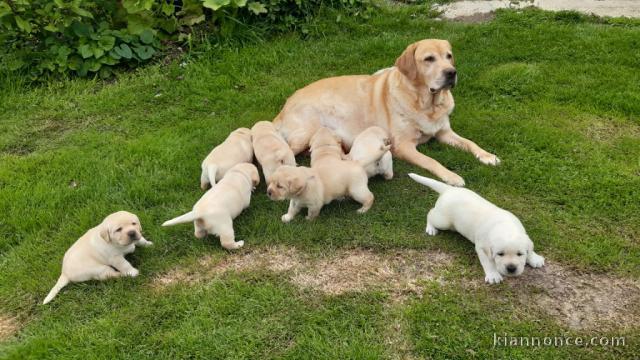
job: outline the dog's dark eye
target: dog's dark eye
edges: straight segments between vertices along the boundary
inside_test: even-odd
[[[498,252],[497,255],[500,256],[504,256],[504,252]]]
[[[132,222],[132,226],[133,224],[134,226],[138,224],[136,222]]]
[[[428,56],[424,58],[424,61],[428,62],[432,62],[435,61],[435,57],[433,56]]]
[[[520,252],[519,253],[518,251],[517,256],[523,256],[524,254]]]
[[[122,231],[122,227],[118,228],[114,231],[116,232],[118,232]]]
[[[447,55],[446,53],[446,58],[448,59],[452,59],[452,54],[448,53]]]
[[[278,184],[275,186],[279,189],[282,189],[284,187],[282,185]]]

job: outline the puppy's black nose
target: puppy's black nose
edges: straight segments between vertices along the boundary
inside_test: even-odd
[[[135,239],[133,238],[136,238],[136,234],[137,235],[135,231],[133,230],[130,231],[126,234],[130,237],[129,238]]]
[[[517,269],[517,266],[516,265],[510,264],[511,265],[507,265],[506,270],[510,273],[515,273]]]
[[[267,195],[270,196],[272,195],[272,191],[271,190],[267,190]]]
[[[443,71],[446,78],[448,79],[452,79],[456,77],[457,72],[455,68],[450,68]]]

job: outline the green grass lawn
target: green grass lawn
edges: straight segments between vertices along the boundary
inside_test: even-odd
[[[151,66],[119,77],[115,83],[86,80],[56,82],[26,90],[5,78],[0,105],[0,315],[18,328],[0,343],[1,358],[246,358],[524,358],[637,358],[640,330],[638,304],[626,310],[632,326],[576,328],[536,307],[521,301],[545,289],[514,286],[527,279],[511,279],[497,286],[478,284],[484,276],[471,244],[455,233],[443,233],[431,238],[424,235],[425,215],[437,196],[408,178],[407,172],[425,172],[397,160],[393,181],[371,180],[377,202],[366,215],[355,214],[359,205],[351,201],[330,204],[312,224],[300,217],[286,226],[279,221],[288,204],[268,200],[262,183],[253,195],[251,206],[234,222],[237,236],[246,246],[236,254],[222,250],[217,239],[195,240],[192,226],[160,227],[161,222],[187,211],[202,194],[199,188],[200,161],[233,129],[273,118],[293,91],[317,79],[337,75],[370,73],[392,64],[408,43],[425,38],[447,38],[453,45],[459,76],[452,127],[502,159],[500,167],[485,167],[467,153],[432,142],[419,148],[465,178],[468,187],[519,216],[546,261],[574,274],[589,274],[637,284],[640,272],[640,31],[637,23],[606,24],[572,14],[500,11],[492,23],[470,24],[436,21],[422,15],[419,6],[382,11],[367,20],[318,21],[316,34],[307,40],[289,36],[236,49],[206,51],[185,65]],[[448,253],[453,259],[439,280],[417,279],[424,292],[396,302],[385,290],[349,291],[336,296],[298,287],[282,274],[266,270],[233,271],[206,281],[181,283],[158,290],[153,280],[175,268],[190,268],[197,273],[200,257],[209,256],[215,261],[229,261],[248,252],[278,245],[318,258],[344,249],[365,248],[380,254],[410,249]],[[129,259],[141,272],[140,277],[70,285],[48,306],[39,305],[58,277],[63,253],[83,233],[120,208],[139,214],[146,238],[155,242],[153,247],[138,250]],[[493,347],[493,333],[521,336],[626,336],[626,347]]]

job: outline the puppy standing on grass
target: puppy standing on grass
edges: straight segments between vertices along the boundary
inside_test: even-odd
[[[311,168],[301,167],[281,166],[272,174],[267,191],[269,197],[273,200],[291,199],[287,214],[282,216],[282,222],[290,222],[304,207],[308,208],[307,220],[311,220],[318,216],[322,206],[342,197],[349,196],[363,205],[357,212],[363,213],[369,210],[374,201],[374,196],[368,188],[368,178],[366,172],[357,162],[343,159],[345,155],[336,136],[328,128],[320,128],[313,137],[311,141]]]
[[[170,226],[190,222],[194,223],[196,238],[203,238],[208,234],[218,235],[222,246],[227,250],[238,249],[244,245],[243,241],[235,241],[233,221],[242,211],[250,205],[251,194],[253,189],[259,184],[259,176],[257,168],[252,163],[244,163],[233,166],[225,175],[212,189],[208,190],[194,206],[192,211],[163,223],[162,226]]]
[[[296,160],[292,150],[284,139],[276,130],[272,122],[265,121],[259,121],[251,129],[253,149],[256,159],[261,165],[266,182],[268,183],[271,175],[279,166],[284,165],[296,166]]]
[[[234,166],[241,163],[251,163],[253,159],[253,152],[251,134],[251,130],[247,128],[238,128],[229,134],[225,141],[213,149],[208,155],[202,163],[201,187],[204,191],[211,185],[215,185],[217,181],[223,178],[226,172]]]
[[[153,244],[141,235],[141,226],[137,215],[124,211],[119,211],[106,217],[101,224],[89,230],[68,249],[63,258],[62,273],[55,285],[42,303],[48,304],[57,294],[60,290],[70,282],[81,282],[89,280],[104,280],[112,277],[129,276],[135,277],[140,273],[123,256],[133,252],[136,246],[148,246]]]
[[[391,141],[387,132],[383,129],[377,126],[372,126],[360,133],[355,139],[347,158],[355,161],[361,164],[369,177],[371,177],[382,174],[387,181],[393,178],[393,164],[391,150]]]
[[[511,213],[494,205],[471,190],[451,186],[435,180],[414,174],[408,174],[412,179],[419,183],[429,187],[440,194],[435,206],[428,212],[426,231],[428,235],[436,235],[439,230],[455,230],[475,244],[475,249],[485,273],[485,281],[490,284],[502,282],[503,276],[519,276],[524,271],[525,263],[535,268],[542,267],[544,263],[544,258],[534,252],[534,245],[518,218]]]

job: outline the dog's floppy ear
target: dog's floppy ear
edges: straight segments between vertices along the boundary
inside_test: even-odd
[[[415,59],[415,52],[417,48],[416,42],[408,46],[400,56],[396,59],[395,65],[400,71],[404,75],[411,81],[415,81],[417,77],[417,67]]]
[[[105,224],[104,223],[100,225],[100,233],[99,231],[100,236],[105,242],[110,243],[111,241],[109,229],[109,227]]]
[[[304,180],[301,176],[297,176],[291,179],[290,179],[288,184],[289,186],[289,192],[293,195],[300,195],[305,189],[307,184],[306,183],[305,178]]]

